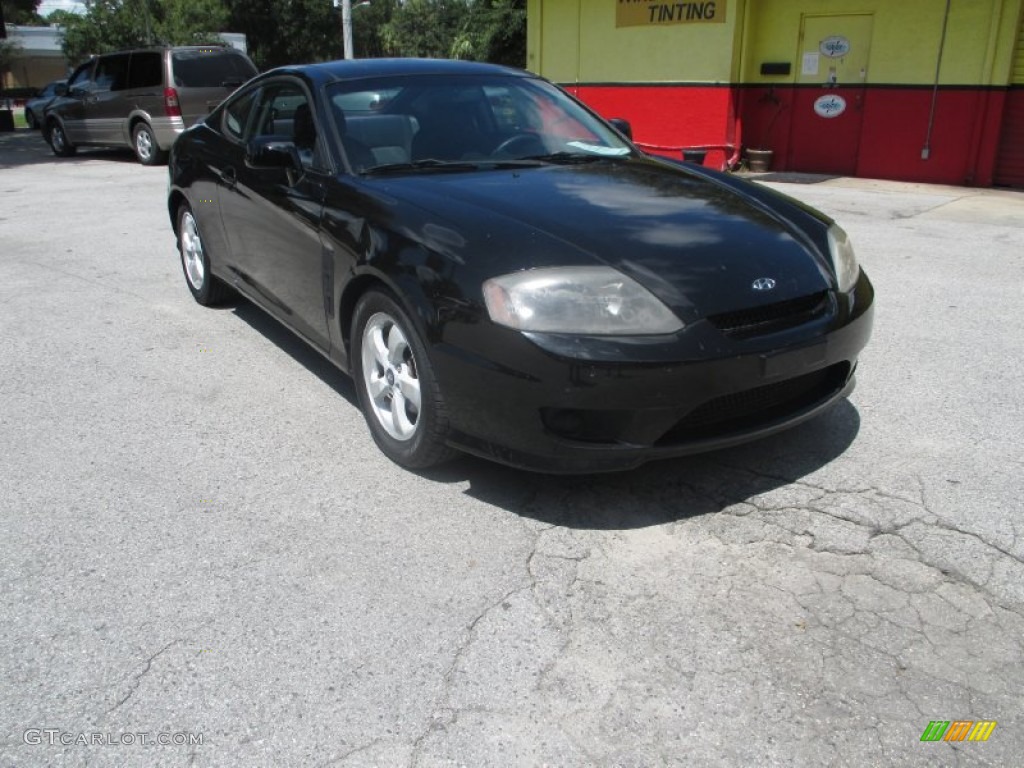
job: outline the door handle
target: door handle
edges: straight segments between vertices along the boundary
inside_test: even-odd
[[[233,188],[237,182],[237,176],[234,167],[229,166],[217,171],[218,175],[223,183],[229,188]]]

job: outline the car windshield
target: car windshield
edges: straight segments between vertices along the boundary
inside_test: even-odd
[[[172,55],[174,79],[174,86],[179,87],[237,87],[256,75],[257,71],[247,58],[231,49],[211,47],[175,51]]]
[[[577,163],[612,159],[630,155],[634,150],[620,135],[552,84],[535,78],[496,74],[464,76],[428,75],[346,81],[333,84],[327,91],[329,103],[344,149],[355,171],[368,173],[442,172],[476,168],[489,164],[516,164],[529,165]]]

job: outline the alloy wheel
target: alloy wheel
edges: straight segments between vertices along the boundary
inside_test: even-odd
[[[382,311],[371,316],[364,328],[361,345],[363,382],[369,397],[371,409],[380,426],[394,439],[403,442],[413,438],[420,424],[421,410],[421,386],[413,351],[403,331],[394,318]]]
[[[195,291],[201,291],[203,287],[205,278],[204,255],[202,243],[194,216],[191,211],[186,211],[182,216],[180,237],[181,245],[181,253],[187,279]]]

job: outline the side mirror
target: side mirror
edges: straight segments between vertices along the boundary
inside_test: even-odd
[[[633,137],[631,126],[629,122],[622,118],[610,118],[607,122],[629,140],[632,141]]]
[[[65,83],[58,83],[55,87],[54,92],[56,96],[61,97],[68,95],[69,91],[68,85]]]
[[[294,142],[283,137],[277,136],[259,136],[254,138],[249,142],[246,153],[246,165],[255,169],[281,169],[295,171],[301,170],[301,160]]]

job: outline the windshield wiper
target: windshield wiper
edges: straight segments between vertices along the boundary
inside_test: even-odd
[[[386,173],[417,172],[424,171],[466,171],[479,169],[480,164],[475,162],[461,161],[449,161],[434,159],[423,159],[418,161],[382,164],[367,168],[362,171],[363,175]]]
[[[601,160],[616,159],[629,156],[627,155],[608,155],[596,153],[572,152],[561,151],[553,153],[529,156],[523,159],[546,163],[570,165],[571,164],[582,164]]]
[[[473,160],[458,160],[446,161],[434,159],[425,159],[413,162],[384,164],[370,167],[361,172],[365,174],[370,174],[394,172],[425,171],[448,171],[495,170],[530,167],[538,167],[544,164],[543,160],[532,158],[507,158],[499,159],[482,158]]]

